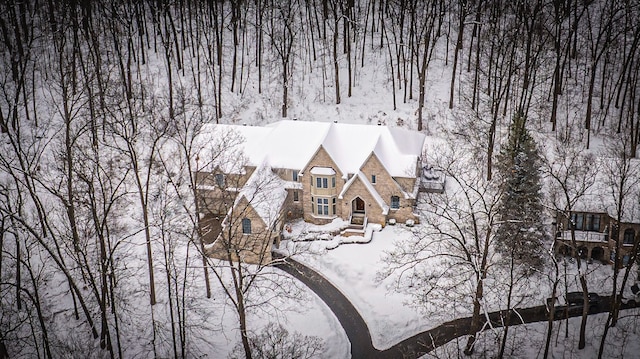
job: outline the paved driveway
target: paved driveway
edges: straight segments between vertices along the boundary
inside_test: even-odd
[[[461,318],[440,325],[430,330],[415,335],[400,342],[385,350],[378,350],[373,346],[369,330],[364,320],[356,309],[342,293],[318,272],[290,258],[284,258],[275,253],[273,258],[281,258],[274,266],[293,276],[309,287],[313,291],[325,302],[336,316],[344,329],[351,344],[351,354],[353,359],[366,358],[405,358],[410,359],[417,358],[458,337],[471,334],[471,317]],[[510,315],[509,325],[517,325],[529,323],[547,321],[546,307],[541,305],[536,307],[514,309],[519,313]],[[498,311],[487,314],[493,327],[500,327],[504,325],[507,311]],[[609,296],[602,296],[600,307],[591,309],[590,314],[602,313],[610,310],[611,301]],[[569,317],[580,317],[582,312],[573,310],[568,313]],[[621,309],[633,308],[633,306],[623,305]],[[566,318],[563,316],[554,320],[561,320]]]

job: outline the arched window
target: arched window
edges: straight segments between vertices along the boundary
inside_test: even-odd
[[[243,234],[251,234],[251,220],[247,218],[243,218],[242,221],[242,228]]]
[[[633,245],[634,243],[634,238],[635,234],[633,229],[632,228],[628,228],[624,231],[623,240],[623,244],[626,245]]]

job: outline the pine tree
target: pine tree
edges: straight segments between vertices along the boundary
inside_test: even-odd
[[[543,263],[543,245],[546,235],[543,226],[543,211],[541,194],[540,159],[536,144],[526,128],[526,116],[519,113],[514,116],[511,126],[507,143],[501,150],[497,158],[497,166],[498,177],[502,191],[502,196],[498,210],[499,225],[495,235],[496,249],[505,256],[513,256],[516,263],[524,264],[534,268],[539,268]]]

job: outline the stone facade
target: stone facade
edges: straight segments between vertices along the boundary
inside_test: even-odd
[[[340,200],[341,209],[347,220],[351,216],[354,208],[354,202],[359,198],[364,201],[364,211],[366,218],[367,216],[368,223],[378,223],[384,225],[386,222],[386,214],[374,196],[368,189],[360,178],[356,178],[349,188],[345,192]]]
[[[292,121],[282,121],[263,127],[224,125],[212,125],[204,128],[198,142],[206,150],[207,144],[220,142],[220,138],[235,133],[245,141],[238,141],[238,148],[229,149],[229,156],[218,154],[219,161],[211,160],[196,175],[196,184],[198,211],[204,221],[201,230],[219,233],[208,233],[203,238],[209,246],[211,255],[219,258],[228,257],[224,249],[224,238],[232,238],[236,247],[240,247],[242,260],[261,263],[270,260],[269,247],[277,239],[284,222],[298,218],[314,224],[326,224],[337,218],[349,221],[349,229],[363,231],[366,223],[377,223],[384,226],[391,219],[400,222],[418,219],[413,213],[422,172],[421,157],[425,137],[420,133],[403,129],[378,126]],[[268,189],[262,201],[247,203],[246,198],[252,198],[252,192],[266,179],[279,185]],[[280,217],[273,222],[273,216],[264,214],[264,203],[268,203],[270,212],[277,208]],[[252,233],[242,233],[242,219],[251,221]],[[239,154],[245,165],[241,167],[233,161],[233,154]],[[216,151],[205,151],[196,158],[206,160]],[[238,218],[239,208],[244,205],[249,208],[242,218]],[[223,173],[222,167],[240,173]]]
[[[303,217],[305,221],[316,224],[325,224],[330,222],[337,217],[344,217],[342,212],[336,205],[336,210],[333,212],[333,199],[337,200],[337,196],[342,190],[345,183],[343,175],[334,161],[324,148],[320,146],[314,155],[301,172],[299,176],[303,189],[302,203],[303,213]],[[329,168],[334,169],[335,175],[314,175],[311,170],[316,167]],[[326,215],[324,213],[318,213],[318,199],[327,199],[327,205],[330,213]],[[325,178],[327,181],[327,188],[318,188],[317,183],[319,177],[323,185]]]
[[[236,211],[231,215],[225,217],[220,233],[207,249],[207,253],[210,257],[226,260],[238,261],[240,258],[244,263],[265,264],[271,262],[271,245],[279,245],[280,235],[282,228],[282,220],[276,222],[277,226],[267,226],[266,224],[246,199],[242,198],[236,204]],[[237,248],[241,250],[236,253]],[[248,220],[248,227],[245,222]],[[247,232],[245,226],[249,229]]]

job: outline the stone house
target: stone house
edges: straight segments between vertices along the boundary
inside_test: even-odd
[[[626,265],[631,257],[632,249],[636,240],[640,240],[640,223],[622,221],[618,221],[606,212],[573,211],[567,216],[561,213],[557,213],[556,222],[555,250],[558,254],[573,255],[577,252],[581,258],[598,260],[604,263],[613,263],[616,251],[619,247],[620,253],[621,265]],[[575,239],[576,247],[572,243],[572,239],[570,223],[574,226]]]
[[[200,150],[195,164],[198,211],[201,216],[205,242],[215,242],[220,235],[228,231],[227,238],[242,231],[242,222],[251,226],[252,234],[243,233],[244,237],[264,243],[275,243],[285,221],[297,218],[316,224],[326,224],[339,217],[350,224],[348,229],[356,233],[363,232],[368,223],[386,224],[391,220],[401,223],[410,220],[418,222],[414,209],[423,176],[421,156],[425,139],[423,134],[405,129],[382,126],[283,120],[266,126],[251,126],[212,124],[204,126],[197,140]],[[254,226],[262,231],[253,233]],[[267,248],[257,246],[262,252]]]

